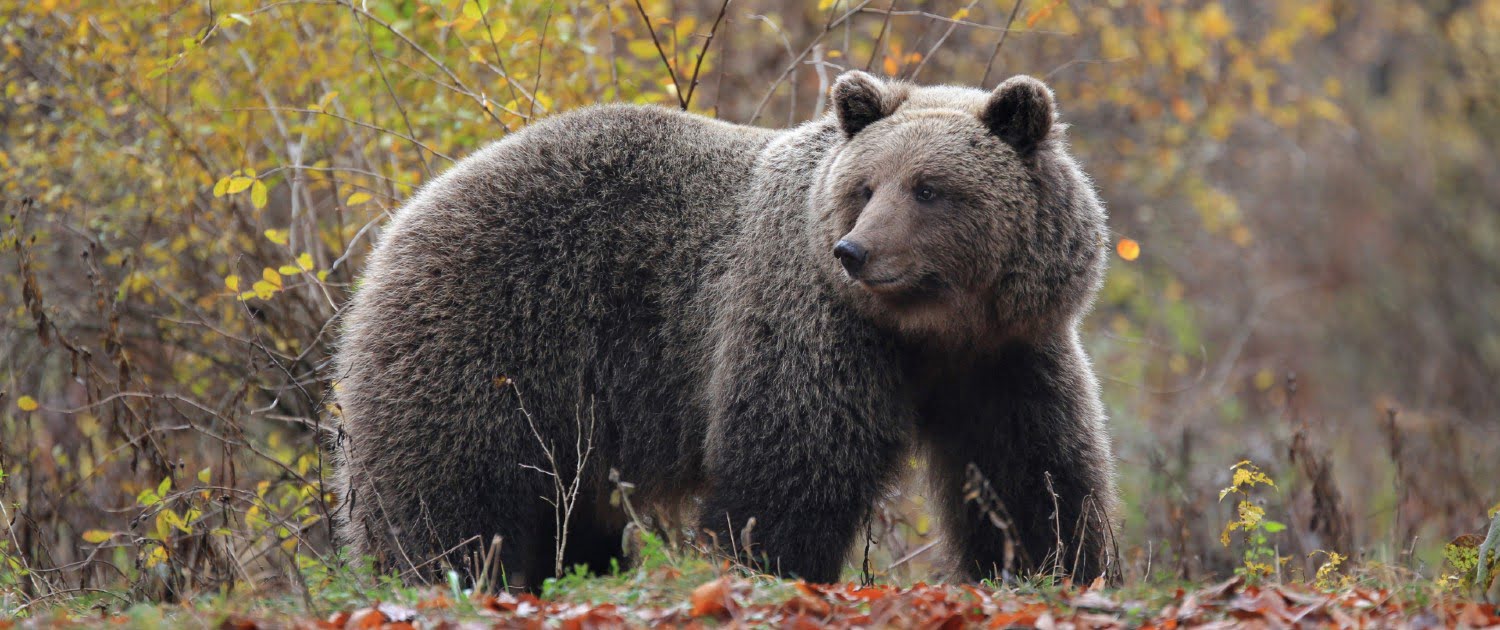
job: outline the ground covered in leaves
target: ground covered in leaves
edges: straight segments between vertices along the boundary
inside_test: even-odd
[[[655,575],[646,581],[614,579],[574,580],[568,589],[538,597],[528,594],[457,596],[443,589],[414,589],[394,601],[372,601],[323,614],[255,609],[226,599],[207,606],[137,606],[115,614],[78,614],[56,611],[33,619],[0,623],[0,629],[46,627],[68,622],[84,626],[266,628],[560,628],[567,629],[660,626],[678,627],[879,628],[1016,628],[1212,628],[1216,627],[1461,628],[1500,627],[1500,613],[1494,604],[1388,588],[1351,586],[1329,593],[1301,584],[1249,586],[1238,578],[1200,589],[1113,589],[1061,586],[1044,588],[917,584],[906,588],[849,584],[827,585],[721,576],[691,586],[676,576]]]

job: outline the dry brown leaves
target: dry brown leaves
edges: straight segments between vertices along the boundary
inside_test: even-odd
[[[1246,586],[1238,578],[1190,592],[1181,589],[1153,603],[1121,599],[1121,594],[1097,587],[1067,588],[1041,595],[999,591],[966,585],[917,585],[910,587],[796,584],[790,597],[756,597],[751,583],[732,577],[719,577],[695,588],[687,601],[634,606],[543,601],[529,594],[480,595],[474,601],[480,614],[460,620],[453,600],[440,595],[411,607],[387,603],[335,614],[325,619],[263,621],[239,616],[224,620],[220,627],[238,630],[287,627],[323,630],[449,628],[559,628],[573,630],[660,626],[691,628],[725,625],[801,629],[828,628],[921,628],[939,630],[963,628],[1143,628],[1156,629],[1254,627],[1384,628],[1389,627],[1456,628],[1500,627],[1500,613],[1493,604],[1447,599],[1421,607],[1400,600],[1388,589],[1355,587],[1329,594],[1301,585]]]
[[[1299,586],[1244,586],[1238,578],[1192,592],[1178,591],[1169,603],[1150,609],[1145,603],[1122,600],[1100,588],[1061,591],[1046,598],[964,586],[935,586],[920,584],[910,587],[795,584],[795,594],[777,603],[752,603],[750,583],[723,576],[698,586],[686,602],[661,608],[597,606],[541,601],[529,595],[486,596],[480,603],[495,616],[494,626],[537,628],[556,623],[567,630],[655,625],[698,627],[706,623],[807,629],[816,628],[883,627],[947,629],[962,628],[1100,628],[1327,627],[1350,628],[1387,627],[1500,627],[1500,615],[1494,605],[1455,601],[1417,609],[1397,601],[1387,589],[1353,588],[1330,594]],[[417,611],[380,606],[330,620],[330,628],[406,628],[414,616],[426,617],[423,627],[448,627],[439,614],[446,606],[419,606]],[[368,625],[378,615],[386,620],[383,625]]]

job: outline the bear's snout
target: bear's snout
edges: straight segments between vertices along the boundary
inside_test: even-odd
[[[839,261],[848,274],[852,277],[856,277],[863,268],[868,259],[868,251],[858,243],[848,240],[839,240],[833,250],[833,254]]]

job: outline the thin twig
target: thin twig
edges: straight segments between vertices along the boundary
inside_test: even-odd
[[[979,85],[982,87],[988,85],[988,78],[991,72],[993,64],[999,53],[1010,31],[1010,27],[1014,20],[1024,0],[1016,0],[1007,19],[1006,25],[993,49],[988,61],[983,75]]]
[[[230,109],[214,110],[224,112],[252,112],[256,111],[273,112],[277,111],[318,114],[335,118],[347,123],[388,134],[411,143],[435,155],[451,162],[457,162],[454,158],[430,147],[412,137],[390,129],[344,116],[336,113],[318,109],[287,107],[274,108],[264,107],[243,107]]]
[[[927,62],[946,41],[961,24],[959,21],[949,22],[948,28],[928,50],[928,51],[919,61],[916,67],[908,74],[906,78],[914,81]],[[977,4],[978,0],[971,0],[962,10],[965,14],[973,8]]]
[[[879,31],[864,69],[868,72],[873,66],[874,61],[878,58],[885,36],[887,32],[898,0],[892,0],[886,11],[885,17]]]
[[[682,101],[682,108],[685,112],[690,104],[694,93],[699,81],[699,77],[703,61],[712,42],[719,26],[726,12],[731,0],[724,0],[716,18],[698,54],[686,97]]]
[[[753,111],[747,123],[752,124],[758,118],[777,89],[800,64],[803,60],[824,37],[835,28],[843,23],[854,15],[862,11],[871,0],[862,0],[857,6],[852,8],[835,19],[831,18],[813,41],[785,67],[783,71],[767,90]]]
[[[674,69],[658,38],[654,27],[640,0],[635,0],[635,4],[650,35],[654,46],[667,70],[672,81],[674,95],[678,100],[681,109],[686,110],[687,106]]]

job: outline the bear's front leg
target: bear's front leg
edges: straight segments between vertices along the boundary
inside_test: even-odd
[[[699,524],[717,538],[716,544],[766,571],[816,582],[836,582],[855,536],[878,497],[889,484],[907,447],[913,413],[899,394],[898,373],[890,359],[892,351],[873,336],[863,339],[847,330],[787,329],[772,335],[773,326],[741,318],[732,333],[718,339],[710,386],[711,421],[706,444],[706,465],[709,487]],[[798,321],[829,323],[829,317],[806,316]]]
[[[1111,450],[1094,378],[1084,353],[1074,339],[1051,344],[1017,344],[942,384],[923,413],[937,504],[941,506],[949,547],[959,562],[958,569],[971,579],[1009,575],[1059,572],[1084,582],[1118,569],[1111,565],[1116,501]]]

